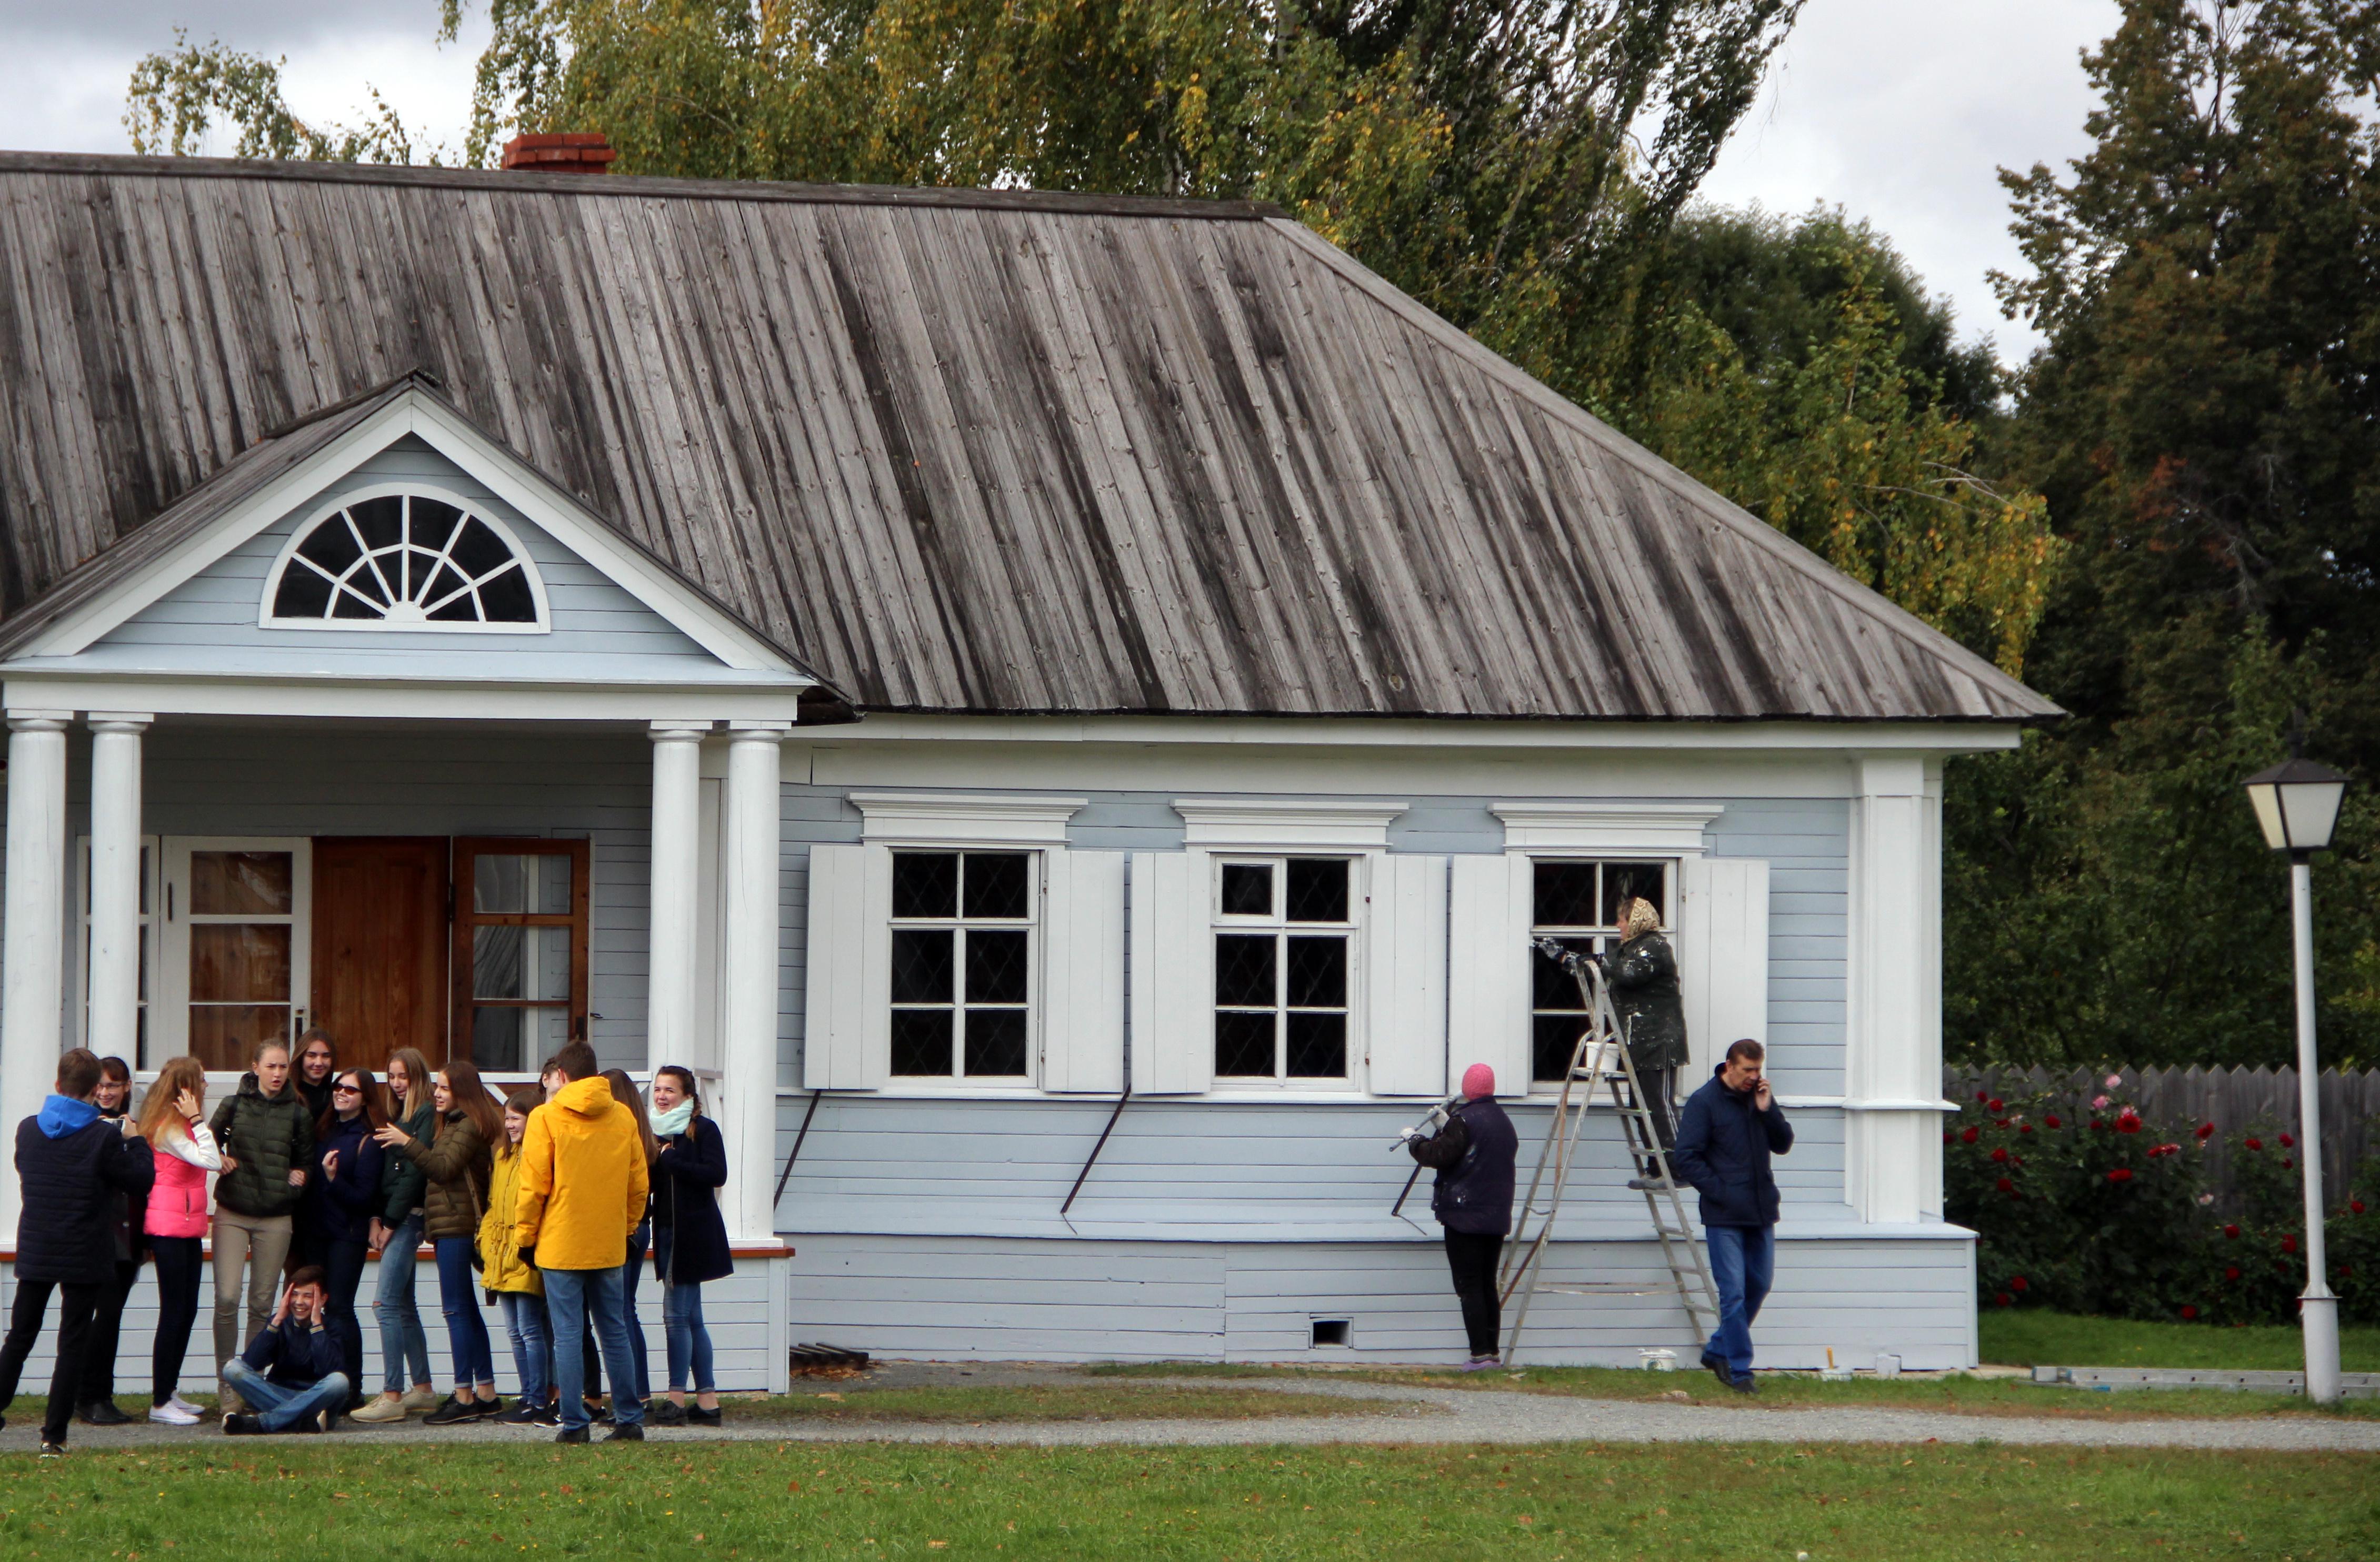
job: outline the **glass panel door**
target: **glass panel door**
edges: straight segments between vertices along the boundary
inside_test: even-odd
[[[454,969],[455,1046],[467,1046],[476,1066],[490,1072],[528,1072],[567,1042],[586,1036],[589,843],[576,840],[463,837],[455,841],[455,902]]]
[[[258,1041],[270,1037],[288,1042],[302,1026],[308,998],[310,844],[308,840],[169,837],[164,848],[164,1007],[158,1032],[167,1056],[187,1051],[211,1071],[244,1070]]]

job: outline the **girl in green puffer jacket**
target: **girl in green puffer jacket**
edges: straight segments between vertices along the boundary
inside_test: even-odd
[[[275,1289],[293,1238],[293,1213],[301,1198],[314,1148],[311,1121],[303,1098],[290,1083],[291,1061],[285,1039],[270,1036],[257,1044],[237,1092],[215,1110],[210,1126],[224,1158],[212,1228],[215,1302],[213,1331],[218,1372],[266,1326],[274,1310]],[[246,1272],[244,1331],[241,1309],[243,1268]],[[238,1401],[225,1391],[226,1409]]]

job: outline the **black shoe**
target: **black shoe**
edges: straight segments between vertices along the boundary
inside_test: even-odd
[[[544,1408],[522,1399],[509,1409],[492,1416],[492,1420],[501,1424],[516,1425],[534,1425],[541,1423]]]
[[[632,1422],[613,1426],[602,1439],[606,1443],[617,1441],[644,1441],[645,1435],[641,1424]]]
[[[1733,1375],[1725,1359],[1705,1352],[1700,1359],[1700,1365],[1713,1373],[1722,1385],[1732,1386]]]
[[[464,1402],[451,1395],[425,1417],[424,1425],[449,1425],[476,1419],[479,1414],[477,1401]]]
[[[685,1413],[686,1425],[716,1428],[722,1425],[722,1410],[718,1409],[705,1409],[697,1405],[687,1407]]]
[[[560,1426],[560,1409],[558,1401],[550,1401],[536,1408],[536,1413],[533,1423],[540,1426],[556,1427]]]
[[[226,1435],[262,1435],[264,1432],[260,1420],[254,1415],[241,1413],[226,1414],[223,1419],[223,1429]]]
[[[557,1444],[570,1444],[584,1445],[590,1441],[589,1429],[584,1426],[561,1429],[554,1440]]]
[[[665,1427],[682,1426],[688,1423],[689,1414],[688,1409],[665,1399],[653,1401],[648,1408],[645,1420],[649,1424]]]
[[[1746,1375],[1730,1380],[1729,1385],[1734,1392],[1746,1396],[1756,1396],[1759,1392],[1758,1386],[1755,1379],[1750,1375]]]
[[[66,1451],[64,1445],[44,1440],[40,1446],[39,1458],[45,1460],[62,1458]]]
[[[587,1398],[584,1402],[587,1416],[591,1423],[610,1425],[614,1418],[610,1408],[600,1401]]]
[[[78,1419],[87,1425],[106,1426],[128,1424],[132,1419],[110,1399],[101,1399],[81,1407],[78,1413]]]
[[[303,1417],[282,1429],[285,1433],[295,1434],[321,1434],[325,1431],[321,1413]]]
[[[482,1398],[475,1397],[469,1408],[480,1420],[500,1417],[504,1409],[503,1402],[500,1395]]]

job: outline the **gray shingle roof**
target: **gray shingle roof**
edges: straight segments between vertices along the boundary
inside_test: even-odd
[[[241,482],[260,435],[418,367],[489,433],[838,686],[863,710],[1504,716],[1621,719],[2033,720],[2052,705],[1553,395],[1269,207],[1007,192],[883,190],[481,172],[0,154],[0,599],[15,614],[195,489]]]

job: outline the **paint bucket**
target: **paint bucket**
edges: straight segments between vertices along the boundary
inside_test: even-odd
[[[1639,1351],[1641,1367],[1645,1371],[1669,1373],[1677,1371],[1677,1356],[1675,1351],[1668,1348],[1645,1348]]]
[[[1876,1375],[1880,1379],[1895,1379],[1900,1375],[1901,1359],[1897,1353],[1878,1352],[1876,1357]]]

